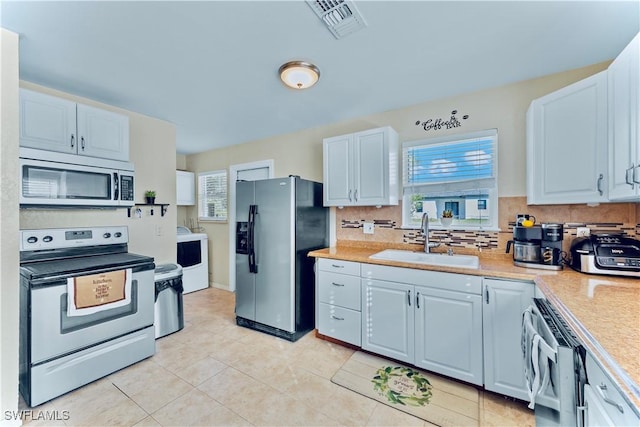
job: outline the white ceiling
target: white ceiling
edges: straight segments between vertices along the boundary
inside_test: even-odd
[[[314,127],[455,95],[589,65],[614,58],[640,29],[640,1],[497,1],[356,1],[357,7],[369,26],[337,41],[304,1],[220,1],[36,2],[1,1],[1,26],[20,34],[20,79],[176,123],[178,153],[189,154]],[[319,84],[308,90],[299,92],[283,86],[276,73],[282,63],[296,59],[310,60],[322,70]]]

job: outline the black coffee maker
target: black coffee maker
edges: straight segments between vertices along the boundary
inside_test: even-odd
[[[545,223],[540,225],[532,225],[528,226],[520,225],[515,225],[513,229],[513,239],[507,242],[506,252],[509,253],[513,245],[513,255],[514,265],[523,267],[556,270],[562,270],[562,254],[563,225],[555,223]]]

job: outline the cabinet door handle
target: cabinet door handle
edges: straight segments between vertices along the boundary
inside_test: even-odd
[[[418,291],[416,294],[416,308],[419,309],[420,309],[419,300],[420,294]]]
[[[84,152],[85,146],[85,141],[84,137],[81,137],[81,148]]]
[[[630,168],[626,169],[625,174],[625,182],[633,188],[635,179],[635,169],[633,165]]]
[[[408,305],[411,306],[411,290],[408,290],[407,293],[407,297]]]
[[[607,397],[605,393],[607,390],[607,386],[603,383],[597,387],[597,388],[601,396],[605,402],[611,405],[616,407],[621,413],[624,413],[624,409],[622,405],[614,401],[608,397]]]
[[[358,195],[358,191],[357,188],[354,192],[354,199],[356,203],[358,200],[357,193]]]
[[[71,148],[73,148],[75,147],[75,135],[73,134],[71,134],[71,140],[70,138]]]
[[[340,287],[344,287],[345,285],[343,284],[332,282],[332,285],[335,286]]]
[[[489,294],[488,287],[485,287],[485,300],[486,304],[489,304]]]
[[[331,315],[331,318],[335,320],[343,321],[344,319],[343,317],[339,317],[334,315]]]
[[[604,195],[601,187],[602,182],[604,178],[603,174],[600,174],[597,181],[597,190],[600,196]]]
[[[636,173],[640,167],[640,164],[633,168],[633,182],[637,184],[640,184],[640,173]]]
[[[352,201],[352,190],[350,189],[349,191],[348,198],[351,203]]]

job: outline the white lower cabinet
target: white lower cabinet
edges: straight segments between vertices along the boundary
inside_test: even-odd
[[[484,278],[483,282],[484,288],[483,327],[484,353],[484,381],[485,389],[523,400],[528,400],[524,375],[524,365],[521,347],[521,330],[522,314],[531,303],[535,290],[535,285],[531,282],[526,282],[492,279]]]
[[[316,325],[319,333],[357,346],[361,346],[361,316],[360,303],[361,299],[360,292],[360,264],[358,263],[336,260],[318,259],[316,263],[316,299],[318,303],[316,309]]]
[[[412,364],[425,369],[474,384],[483,385],[481,277],[412,269],[362,264],[362,306],[363,312],[362,347],[366,350]]]
[[[625,398],[622,392],[618,386],[611,378],[590,353],[587,353],[586,362],[586,369],[588,380],[584,390],[584,404],[585,408],[584,427],[590,427],[636,426],[640,425],[640,418]]]
[[[482,304],[480,295],[469,294],[425,287],[416,287],[415,324],[415,365],[422,368],[478,385],[483,385],[482,319]]]
[[[362,278],[362,303],[363,311],[362,334],[362,348],[366,350],[398,360],[413,363],[414,359],[414,316],[412,298],[415,286],[399,283]]]

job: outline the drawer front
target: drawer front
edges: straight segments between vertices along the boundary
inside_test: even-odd
[[[318,261],[318,269],[322,271],[327,271],[357,276],[360,276],[360,263],[339,260],[327,259],[320,258]]]
[[[596,407],[589,407],[587,400],[587,419],[597,419],[597,406],[601,409],[612,422],[610,425],[620,426],[635,425],[639,425],[639,420],[632,409],[628,401],[623,394],[619,387],[609,376],[590,353],[587,353],[586,362],[586,369],[591,390],[588,398],[594,402],[600,402],[595,404]]]
[[[360,299],[360,277],[321,271],[319,274],[319,281],[318,285],[319,291],[319,301],[321,302],[352,309],[360,312],[361,297]]]
[[[341,341],[349,343],[357,346],[361,346],[361,313],[356,311],[324,303],[319,303],[319,319],[318,332],[323,335],[331,337]]]
[[[367,264],[362,264],[362,278],[381,280],[392,282],[399,282],[408,284],[466,293],[481,294],[482,284],[482,277],[478,276],[418,269]]]

